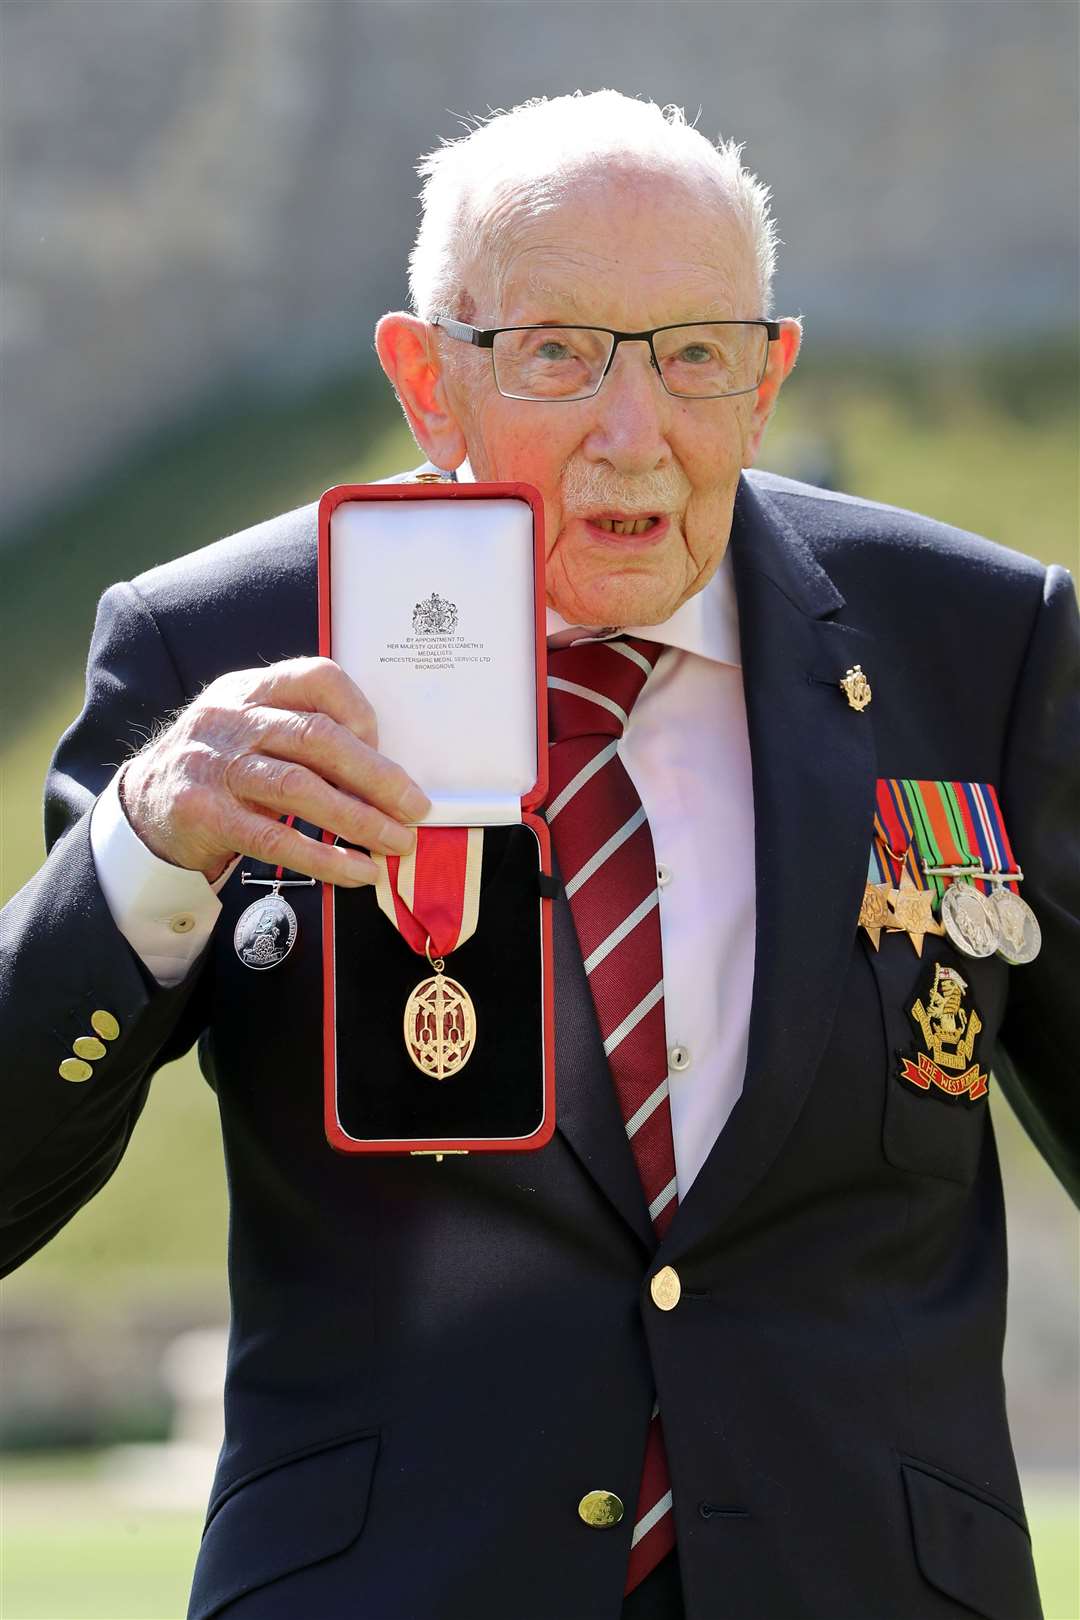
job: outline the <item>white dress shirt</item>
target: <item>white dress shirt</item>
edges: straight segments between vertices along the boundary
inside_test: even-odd
[[[665,644],[665,649],[635,704],[618,750],[648,816],[657,860],[672,1124],[679,1195],[684,1197],[741,1093],[746,1060],[755,942],[754,820],[750,759],[731,558],[727,554],[709,583],[661,625],[626,629],[626,633]],[[217,896],[232,868],[212,887],[203,876],[161,861],[139,840],[125,817],[118,795],[118,774],[100,796],[91,814],[91,845],[99,882],[116,925],[160,984],[172,987],[186,976],[205,947],[222,909]],[[572,627],[548,608],[548,636],[564,641]]]
[[[646,811],[657,861],[670,1104],[679,1196],[684,1197],[741,1093],[745,1069],[754,962],[755,922],[754,831],[752,782],[732,562],[727,554],[709,583],[661,625],[625,628],[625,633],[666,645],[635,703],[618,751]],[[568,630],[564,620],[548,609],[548,636]]]

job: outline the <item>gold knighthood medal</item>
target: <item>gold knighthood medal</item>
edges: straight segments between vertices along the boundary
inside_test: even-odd
[[[417,828],[414,849],[403,857],[372,854],[377,870],[375,890],[378,907],[415,952],[426,959],[434,972],[415,986],[407,1000],[403,1017],[404,1044],[411,1063],[430,1079],[442,1082],[460,1073],[476,1048],[477,1020],[472,998],[459,981],[444,974],[445,957],[472,938],[478,923],[484,836],[483,828],[436,826]]]
[[[465,1066],[475,1047],[476,1035],[476,1013],[471,997],[460,983],[444,974],[444,958],[431,958],[429,937],[427,955],[435,974],[423,980],[414,988],[406,1004],[404,1015],[404,1037],[407,1052],[415,1066],[431,1078],[442,1080],[457,1074]]]

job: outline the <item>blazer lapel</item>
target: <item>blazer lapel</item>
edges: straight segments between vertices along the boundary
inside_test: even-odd
[[[754,794],[756,899],[755,963],[747,1064],[742,1095],[675,1216],[665,1241],[681,1250],[703,1238],[752,1190],[771,1164],[798,1116],[825,1048],[850,958],[871,838],[876,767],[871,711],[856,712],[848,703],[838,683],[855,662],[873,673],[872,643],[860,631],[832,620],[844,601],[802,540],[763,491],[741,480],[732,533]]]

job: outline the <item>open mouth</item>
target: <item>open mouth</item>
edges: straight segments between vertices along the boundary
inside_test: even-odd
[[[605,532],[623,535],[640,535],[658,527],[663,520],[660,514],[629,514],[602,513],[589,515],[586,520],[590,525],[600,528]]]

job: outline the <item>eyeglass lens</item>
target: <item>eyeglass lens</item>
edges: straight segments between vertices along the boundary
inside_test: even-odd
[[[611,332],[572,327],[545,327],[498,332],[492,350],[499,391],[512,397],[532,399],[572,399],[588,397],[597,391],[615,343]],[[665,384],[671,393],[685,397],[715,397],[754,389],[761,381],[767,360],[768,338],[764,326],[751,323],[698,323],[656,332],[653,345]]]

